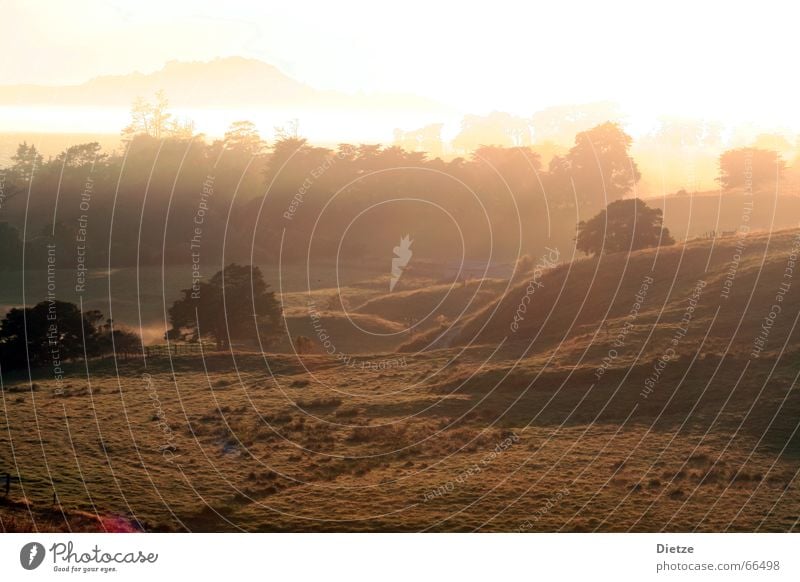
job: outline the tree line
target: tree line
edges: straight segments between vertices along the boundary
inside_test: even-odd
[[[234,122],[222,138],[211,141],[195,133],[191,123],[174,119],[162,94],[152,102],[138,100],[123,134],[123,149],[104,153],[97,143],[78,144],[45,161],[34,145],[22,143],[4,173],[5,194],[0,239],[7,251],[0,260],[0,268],[19,268],[23,249],[35,265],[46,244],[55,244],[59,265],[74,264],[79,241],[87,265],[190,264],[199,243],[203,264],[266,263],[312,259],[382,260],[400,236],[412,230],[417,249],[427,249],[430,260],[451,260],[455,257],[480,258],[491,252],[495,259],[512,259],[520,253],[538,254],[546,244],[569,248],[574,242],[576,224],[589,219],[609,204],[630,196],[642,175],[630,154],[632,139],[616,124],[607,122],[576,134],[573,147],[543,163],[543,156],[530,145],[483,145],[466,156],[448,160],[397,146],[339,144],[336,148],[315,147],[300,136],[296,125],[281,129],[273,143],[267,144],[250,121]],[[720,157],[720,181],[726,189],[743,185],[745,173],[755,189],[780,174],[784,166],[777,153],[764,150],[731,150]],[[19,234],[27,215],[25,244]]]
[[[135,330],[115,324],[98,310],[82,310],[75,304],[49,298],[30,307],[11,308],[0,322],[0,366],[3,370],[51,368],[57,378],[63,376],[65,365],[70,362],[113,354],[126,359],[131,355],[140,355],[144,350],[142,340]],[[239,344],[257,345],[262,350],[268,349],[282,330],[282,308],[259,268],[232,263],[214,274],[209,280],[184,289],[169,309],[169,327],[164,337],[164,341],[197,343],[207,339],[213,341],[218,351]]]

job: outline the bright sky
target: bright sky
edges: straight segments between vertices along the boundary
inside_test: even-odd
[[[606,100],[619,101],[633,116],[665,113],[727,119],[729,123],[755,122],[799,128],[796,37],[800,6],[795,2],[741,2],[588,0],[445,2],[407,0],[393,2],[315,1],[270,2],[202,0],[75,0],[42,4],[25,0],[0,0],[5,27],[0,39],[0,83],[74,84],[99,75],[159,70],[167,60],[204,60],[233,55],[257,58],[275,65],[291,76],[318,88],[357,92],[405,92],[431,97],[473,113],[501,110],[527,115],[548,105]]]

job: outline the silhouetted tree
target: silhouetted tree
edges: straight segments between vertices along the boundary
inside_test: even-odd
[[[551,187],[557,188],[567,200],[576,196],[579,207],[584,208],[599,207],[624,197],[641,177],[636,164],[628,154],[633,140],[615,123],[608,122],[576,135],[575,146],[563,157],[552,158],[550,165],[550,172],[552,176]],[[573,183],[575,191],[573,195],[572,188]]]
[[[126,141],[138,135],[147,135],[157,139],[168,137],[184,139],[192,136],[194,132],[194,122],[174,118],[172,113],[168,110],[169,102],[164,91],[160,90],[155,93],[154,101],[150,102],[141,97],[137,97],[131,108],[131,123],[121,131]]]
[[[264,150],[265,144],[259,134],[255,125],[249,121],[237,121],[232,123],[224,135],[223,142],[226,149],[231,151],[249,156],[260,154]]]
[[[587,221],[579,223],[575,247],[586,254],[605,254],[624,251],[631,251],[658,246],[675,244],[667,228],[662,227],[662,210],[648,207],[642,200],[636,198],[613,202],[591,219]]]
[[[34,144],[28,145],[26,141],[19,145],[15,154],[11,159],[13,163],[10,169],[13,181],[25,186],[29,184],[35,171],[42,168],[43,164],[43,159]]]
[[[11,368],[58,366],[71,359],[96,355],[102,351],[96,322],[102,318],[102,314],[93,310],[82,313],[76,304],[54,300],[41,302],[30,308],[13,308],[8,312],[0,325],[0,358],[5,366]]]
[[[287,140],[293,140],[300,139],[299,122],[298,118],[295,118],[288,121],[286,125],[282,126],[274,126],[275,137],[276,141]]]
[[[726,151],[720,157],[719,161],[720,175],[718,179],[722,187],[727,189],[739,187],[749,187],[754,190],[774,185],[785,169],[785,163],[776,151],[753,148],[740,148]]]
[[[269,342],[280,329],[281,307],[273,292],[269,290],[258,267],[231,264],[215,274],[208,282],[203,281],[182,291],[183,297],[175,301],[168,312],[173,330],[186,331],[195,339],[210,337],[217,343],[217,349],[224,349],[233,341],[254,341]],[[174,331],[169,331],[173,337],[180,335]]]

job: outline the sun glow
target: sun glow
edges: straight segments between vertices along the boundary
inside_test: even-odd
[[[633,126],[645,126],[662,115],[713,119],[728,125],[756,123],[769,129],[800,130],[794,114],[796,84],[779,57],[793,54],[797,7],[791,3],[753,4],[676,2],[658,6],[622,0],[601,4],[575,1],[542,4],[500,2],[488,13],[481,4],[409,2],[387,19],[381,7],[349,2],[334,5],[312,2],[260,6],[249,2],[227,2],[223,14],[215,2],[140,2],[135,5],[85,0],[40,11],[22,2],[10,2],[9,12],[18,24],[0,42],[6,56],[3,83],[76,84],[100,75],[158,70],[167,60],[209,60],[234,54],[270,62],[292,78],[317,89],[352,94],[399,93],[431,99],[458,112],[484,114],[496,109],[524,116],[554,104],[616,101]],[[0,130],[49,129],[53,131],[117,131],[123,112],[100,110],[65,114],[56,104],[51,110],[2,111]],[[355,137],[374,133],[385,140],[392,128],[435,119],[409,119],[398,111],[345,120]],[[325,114],[298,109],[253,113],[268,123],[282,116],[301,117],[304,126],[324,139],[335,128],[323,127]],[[194,119],[203,131],[218,133],[230,115],[209,109]],[[22,35],[29,24],[40,33]],[[158,42],[140,43],[145,36]]]

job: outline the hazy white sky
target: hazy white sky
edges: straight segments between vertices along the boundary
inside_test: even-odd
[[[317,1],[263,2],[244,1],[92,0],[52,1],[0,0],[5,28],[0,40],[2,83],[77,83],[97,75],[157,70],[168,60],[203,60],[233,55],[257,58],[275,65],[291,76],[316,87],[355,92],[408,92],[431,97],[475,113],[497,109],[526,114],[553,104],[616,99],[633,115],[661,112],[785,124],[797,127],[798,84],[795,65],[799,8],[794,2],[610,1],[559,0],[550,2],[441,2],[413,0],[391,2]]]

